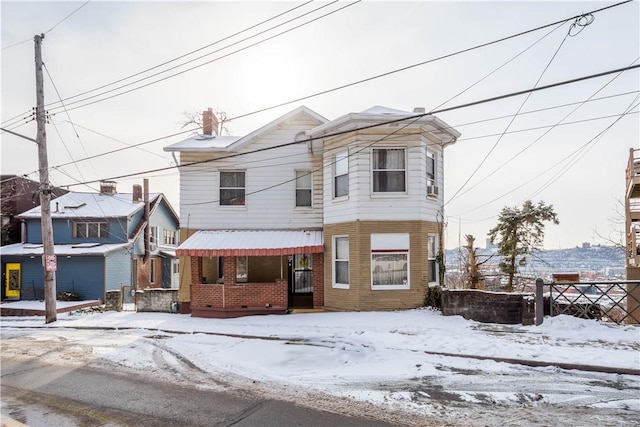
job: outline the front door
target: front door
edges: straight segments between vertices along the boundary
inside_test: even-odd
[[[179,259],[175,258],[175,259],[172,258],[170,262],[171,262],[171,288],[174,289],[178,289],[179,287]]]
[[[303,254],[299,255],[294,255],[289,258],[289,306],[296,308],[313,308],[313,287],[312,254]]]
[[[21,263],[7,263],[5,269],[5,298],[10,299],[19,300],[21,296]]]

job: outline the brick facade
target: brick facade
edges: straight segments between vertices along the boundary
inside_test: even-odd
[[[325,248],[324,279],[325,284],[324,305],[328,308],[338,310],[388,310],[416,308],[424,304],[428,282],[427,239],[428,234],[438,234],[438,223],[426,221],[356,221],[346,223],[326,224],[324,228],[324,244]],[[408,233],[410,239],[409,256],[409,289],[386,290],[372,289],[371,282],[371,237],[372,233]],[[349,236],[349,272],[350,280],[349,289],[333,288],[333,236],[345,236]]]

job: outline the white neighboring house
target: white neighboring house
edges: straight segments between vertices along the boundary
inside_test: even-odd
[[[183,311],[206,317],[226,317],[257,313],[282,313],[293,307],[323,307],[340,310],[374,310],[418,307],[423,304],[427,284],[439,280],[436,258],[442,237],[443,183],[443,150],[461,135],[445,123],[419,109],[409,112],[376,107],[329,121],[305,106],[301,106],[244,137],[218,136],[213,131],[215,119],[211,110],[203,112],[203,133],[167,147],[165,151],[179,153],[180,174],[181,244],[176,253],[189,268],[183,268],[179,297]]]

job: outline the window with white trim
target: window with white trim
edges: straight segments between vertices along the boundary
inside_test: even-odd
[[[426,159],[426,163],[427,185],[430,186],[436,186],[436,165],[435,154],[431,152],[427,152]]]
[[[177,231],[169,229],[163,228],[163,244],[172,246],[176,245],[177,239]]]
[[[334,157],[334,194],[334,198],[348,196],[349,192],[349,178],[348,174],[349,170],[348,157],[348,151],[338,153]]]
[[[157,226],[151,226],[150,229],[150,243],[155,247],[158,243],[159,239],[158,234],[159,236],[159,227]]]
[[[409,234],[405,233],[382,233],[380,234],[371,234],[371,289],[378,290],[410,289],[409,273]]]
[[[245,171],[220,171],[220,184],[219,205],[245,205]]]
[[[439,236],[436,234],[429,234],[427,237],[427,247],[428,269],[428,283],[439,283],[439,269],[437,261],[437,256],[439,248]]]
[[[372,151],[372,173],[373,193],[396,192],[406,192],[406,156],[404,148],[374,148]]]
[[[333,278],[332,282],[334,288],[349,289],[349,236],[333,236]]]
[[[108,237],[109,233],[109,222],[74,222],[73,226],[74,234],[74,238],[104,238]]]
[[[312,207],[312,171],[296,171],[296,207]]]

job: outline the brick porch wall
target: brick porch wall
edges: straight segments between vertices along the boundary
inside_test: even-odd
[[[324,306],[324,253],[314,253],[313,256],[313,274],[314,278],[313,283],[313,308],[319,308]]]
[[[226,285],[227,284],[192,284],[191,305],[192,308],[231,308],[252,307],[265,307],[269,305],[273,307],[287,307],[287,291],[288,287],[286,279],[277,279],[275,283],[253,283]]]

